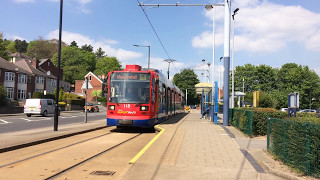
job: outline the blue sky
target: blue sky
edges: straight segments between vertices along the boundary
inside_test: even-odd
[[[143,12],[139,6],[137,0],[64,0],[63,19],[63,29],[62,40],[68,44],[74,40],[80,45],[91,44],[95,49],[102,47],[108,56],[117,56],[124,68],[125,64],[137,64],[147,67],[148,48],[132,46],[135,44],[151,46],[151,67],[159,69],[166,73],[169,64],[162,60],[170,58],[176,60],[170,67],[170,77],[184,68],[193,68],[198,75],[200,80],[204,82],[204,77],[200,75],[205,69],[202,59],[212,62],[212,47],[213,11],[206,11],[204,7],[160,7],[152,8],[144,7],[146,12],[161,40],[167,52],[162,47]],[[320,75],[320,2],[316,0],[233,0],[232,5],[232,11],[236,8],[241,8],[235,18],[235,66],[242,65],[249,63],[255,65],[264,64],[274,67],[280,67],[286,63],[295,63],[308,66]],[[29,42],[40,37],[47,39],[58,38],[59,12],[59,0],[7,0],[1,2],[0,30],[6,39],[23,39]],[[219,60],[223,55],[224,13],[224,7],[216,7],[215,14],[216,29],[215,38],[215,78],[218,79],[220,67]],[[180,0],[180,4],[199,4],[222,3],[225,0]],[[148,0],[144,1],[138,0],[147,4],[173,4],[177,2],[173,0]]]

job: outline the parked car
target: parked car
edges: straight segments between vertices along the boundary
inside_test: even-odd
[[[316,113],[316,110],[314,109],[305,109],[298,111],[300,112],[311,113],[309,112],[313,113]]]
[[[280,111],[285,112],[289,111],[288,110],[288,108],[281,108]]]
[[[94,103],[87,103],[87,111],[92,112],[99,112],[99,107],[98,106],[93,104]],[[86,105],[85,107],[84,105],[84,111],[85,109]]]
[[[320,108],[318,109],[317,109],[316,113],[316,117],[319,118],[320,118]]]
[[[31,117],[31,115],[39,115],[46,116],[49,114],[54,114],[55,112],[55,104],[54,100],[50,99],[26,99],[24,106],[24,114],[25,114],[29,117]],[[60,114],[61,110],[59,107],[58,112],[58,117]]]

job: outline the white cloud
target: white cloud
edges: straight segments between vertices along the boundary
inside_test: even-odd
[[[35,0],[14,0],[14,2],[21,3],[26,3],[35,2]]]
[[[260,0],[235,0],[232,7],[239,7],[240,9],[235,17],[235,50],[241,50],[251,52],[277,52],[295,42],[304,44],[306,49],[316,51],[320,51],[320,14],[315,13],[303,8],[300,6],[286,6],[272,3],[265,0],[263,2]],[[208,48],[212,46],[212,32],[203,32],[203,33],[193,38],[193,47],[202,48]],[[221,8],[217,8],[216,15],[217,27],[224,28],[224,10]],[[216,45],[222,45],[223,31],[218,29],[216,35]],[[213,20],[213,11],[205,12],[205,16]]]
[[[95,40],[81,34],[69,32],[67,31],[63,31],[62,34],[62,41],[68,44],[70,44],[72,41],[76,41],[79,47],[86,44],[93,46],[94,50],[98,49],[100,47],[105,51],[108,56],[113,56],[118,58],[121,62],[126,63],[133,59],[135,59],[144,56],[140,53],[126,50],[122,49],[117,49],[110,46],[110,45],[119,43],[117,41],[113,40],[104,39],[100,40]],[[58,39],[59,30],[56,30],[51,32],[47,35],[48,40],[49,39],[54,39],[52,38]]]
[[[23,40],[27,40],[26,41],[28,40],[20,36],[16,35],[8,34],[6,34],[4,35],[5,39],[12,40],[13,41],[17,39]]]

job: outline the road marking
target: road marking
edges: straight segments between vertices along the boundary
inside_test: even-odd
[[[40,120],[32,120],[24,118],[20,118],[23,120],[28,121],[26,122],[38,121],[42,121]]]
[[[1,124],[8,124],[13,122],[8,122],[4,120],[0,119],[0,121],[4,122],[2,123],[0,123]]]

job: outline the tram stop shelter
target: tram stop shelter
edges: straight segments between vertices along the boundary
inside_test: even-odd
[[[210,105],[212,101],[212,94],[211,96],[212,90],[212,84],[208,83],[199,83],[195,85],[195,89],[196,93],[197,94],[201,95],[201,109],[202,119],[207,109],[208,109],[214,108],[212,107],[214,106],[210,106]],[[210,114],[210,118],[211,116],[212,118],[211,113],[213,111],[209,110]]]
[[[243,107],[244,106],[242,100],[241,102],[241,97],[245,97],[243,96],[247,95],[243,92],[234,92],[234,97],[238,99],[237,103],[238,107]],[[229,103],[231,106],[231,100],[232,96],[230,95]]]

